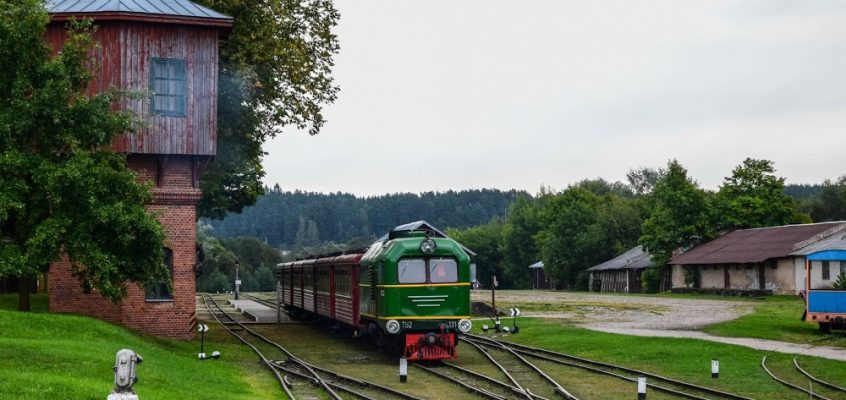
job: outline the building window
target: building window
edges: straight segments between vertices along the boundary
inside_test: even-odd
[[[830,280],[830,262],[828,261],[822,261],[822,279],[825,280]]]
[[[186,77],[187,74],[185,61],[180,59],[152,58],[152,77],[151,81],[152,101],[152,112],[154,115],[175,116],[185,116],[185,112],[187,92]]]
[[[173,297],[168,288],[168,282],[161,282],[147,285],[146,290],[145,299],[154,301],[163,300],[172,300]],[[162,249],[165,261],[172,281],[173,273],[173,253],[171,249],[167,248]]]

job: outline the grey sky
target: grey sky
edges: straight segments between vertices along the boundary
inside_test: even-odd
[[[279,183],[283,188],[327,192],[344,191],[360,195],[490,187],[524,189],[534,194],[542,184],[559,188],[588,177],[622,181],[630,168],[664,165],[669,158],[677,158],[703,186],[714,189],[747,156],[770,159],[788,182],[817,182],[846,173],[846,2],[840,1],[470,1],[335,0],[342,16],[337,32],[342,46],[334,73],[341,90],[338,101],[326,109],[327,123],[319,136],[290,132],[266,144],[266,184]]]

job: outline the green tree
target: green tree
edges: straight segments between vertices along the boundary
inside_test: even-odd
[[[846,174],[835,181],[825,180],[819,194],[800,201],[799,206],[800,210],[810,215],[814,222],[846,220]]]
[[[331,0],[284,0],[272,1],[250,0],[195,0],[203,4],[233,17],[235,21],[232,31],[220,44],[218,123],[218,153],[201,180],[203,198],[198,208],[198,215],[220,219],[228,212],[240,212],[244,206],[253,204],[264,191],[261,180],[265,173],[261,164],[263,142],[287,129],[307,130],[310,135],[318,134],[325,121],[321,109],[337,98],[338,89],[332,78],[333,57],[339,49],[337,37],[332,31],[340,17]]]
[[[588,185],[589,191],[581,182],[541,202],[542,206],[539,213],[542,228],[536,236],[536,241],[544,262],[544,269],[556,283],[565,287],[587,290],[588,276],[586,269],[609,259],[628,250],[635,245],[640,235],[641,213],[633,198],[619,195],[631,196],[630,192],[625,192],[600,190],[601,195],[596,194],[596,186]]]
[[[720,216],[722,227],[737,228],[747,228],[782,225],[795,222],[797,213],[793,201],[784,191],[784,178],[776,177],[772,161],[748,158],[733,170],[731,177],[726,177],[716,197],[716,206]]]
[[[125,156],[113,153],[110,145],[115,135],[129,130],[131,118],[127,113],[110,111],[116,100],[112,93],[85,95],[86,89],[92,77],[89,53],[93,46],[91,23],[72,23],[66,42],[55,57],[42,40],[49,18],[41,0],[0,0],[0,114],[0,275],[18,277],[23,281],[19,306],[20,310],[29,310],[28,280],[45,271],[64,254],[72,265],[72,274],[79,279],[85,293],[95,288],[106,298],[116,301],[126,295],[126,281],[145,283],[170,280],[162,259],[163,231],[156,219],[145,211],[144,204],[150,197],[149,189],[137,181],[134,173],[127,169]]]
[[[502,267],[500,272],[502,276],[499,282],[504,282],[504,287],[523,288],[530,288],[531,278],[528,266],[540,260],[540,255],[535,243],[534,237],[540,230],[540,223],[538,219],[538,210],[537,203],[526,197],[520,197],[509,209],[508,217],[503,228],[502,237]]]
[[[699,187],[687,174],[687,170],[676,160],[671,160],[668,164],[665,175],[657,182],[650,195],[650,201],[653,207],[651,215],[642,223],[642,235],[639,241],[647,251],[651,253],[657,266],[663,266],[678,248],[690,245],[697,241],[710,238],[713,234],[713,227],[710,195]]]
[[[503,254],[502,250],[503,242],[503,231],[504,223],[500,220],[495,220],[487,224],[459,230],[455,229],[448,229],[446,232],[450,237],[477,253],[477,255],[474,260],[477,267],[477,280],[487,287],[492,281],[491,277],[499,270],[503,260]],[[502,275],[498,280],[502,281]],[[506,285],[511,282],[505,281]]]

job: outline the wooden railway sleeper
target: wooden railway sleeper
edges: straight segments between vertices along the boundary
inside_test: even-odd
[[[489,399],[500,400],[507,400],[507,398],[491,392],[485,389],[476,387],[468,384],[448,375],[428,367],[423,366],[418,364],[411,364],[414,366],[432,374],[447,380],[458,385],[463,387],[469,391],[480,395]]]
[[[481,352],[484,356],[502,372],[514,385],[514,387],[518,389],[518,393],[522,396],[530,400],[535,400],[521,384],[508,372],[502,364],[497,361],[490,355],[486,349],[479,345],[475,342],[468,339],[464,337],[460,337],[459,339],[471,345]]]

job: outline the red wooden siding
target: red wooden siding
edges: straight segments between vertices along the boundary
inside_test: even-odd
[[[216,155],[217,71],[219,30],[215,28],[129,22],[104,22],[99,25],[95,38],[101,46],[94,52],[99,64],[89,91],[98,92],[112,87],[145,94],[140,100],[125,100],[121,106],[134,111],[142,119],[135,133],[123,135],[116,139],[113,146],[115,151],[126,153],[205,155]],[[150,115],[150,96],[151,62],[152,57],[181,59],[185,60],[187,71],[187,92],[185,117]],[[66,26],[62,23],[52,23],[44,39],[56,49],[64,42]]]

